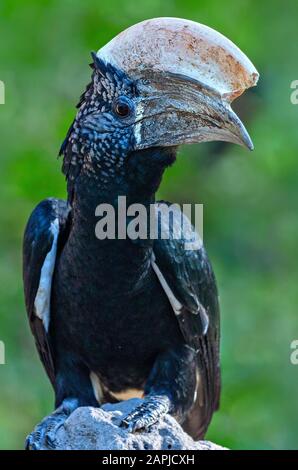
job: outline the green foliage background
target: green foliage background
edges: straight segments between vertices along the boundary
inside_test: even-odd
[[[27,323],[23,300],[21,274],[21,243],[24,226],[31,210],[42,199],[48,196],[65,196],[65,183],[60,171],[61,162],[56,159],[59,147],[74,115],[74,107],[90,76],[90,51],[97,49],[123,29],[143,19],[160,16],[184,17],[207,24],[228,36],[252,59],[261,74],[260,87],[239,100],[238,109],[252,136],[256,150],[251,154],[238,146],[205,144],[182,148],[177,164],[168,171],[162,185],[161,196],[177,202],[202,202],[204,206],[204,239],[217,275],[222,307],[222,355],[223,387],[221,408],[214,418],[207,437],[231,448],[297,448],[297,410],[298,367],[290,364],[290,342],[298,336],[297,311],[297,238],[298,228],[297,205],[298,192],[297,127],[298,107],[290,103],[290,83],[298,77],[297,54],[297,35],[298,6],[296,1],[200,0],[111,0],[107,2],[96,0],[0,1],[0,79],[6,83],[6,104],[0,108],[0,338],[6,344],[6,365],[0,365],[0,449],[22,448],[25,436],[41,418],[53,409],[53,392],[37,357]]]

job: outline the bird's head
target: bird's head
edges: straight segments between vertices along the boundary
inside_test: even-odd
[[[231,41],[209,27],[187,20],[172,18],[158,18],[139,23],[124,31],[93,55],[93,69],[92,80],[82,97],[78,107],[78,113],[60,150],[64,155],[64,171],[70,180],[74,180],[80,171],[108,177],[124,170],[127,159],[133,153],[156,147],[176,147],[181,144],[209,141],[228,141],[253,149],[252,142],[243,124],[231,108],[231,102],[247,89],[257,83],[258,73],[252,63]]]

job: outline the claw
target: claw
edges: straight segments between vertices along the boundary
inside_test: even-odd
[[[45,436],[45,441],[48,448],[54,450],[56,446],[57,440],[55,436],[55,433],[51,432],[48,432]],[[61,427],[60,425],[59,428]],[[58,426],[57,429],[58,431]]]
[[[25,442],[25,450],[36,450],[33,447],[34,444],[32,442],[32,436],[30,435],[28,435]]]
[[[130,413],[121,421],[120,426],[127,429],[129,433],[139,431],[143,429],[149,431],[152,425],[154,424],[162,418],[169,412],[170,408],[170,401],[168,397],[164,396],[149,396],[145,398],[143,403]]]
[[[78,406],[76,400],[72,399],[66,399],[60,407],[53,413],[44,419],[27,438],[25,442],[25,450],[31,450],[50,449],[52,450],[56,448],[56,435],[58,430],[64,425],[65,421],[72,412]]]
[[[31,434],[27,436],[25,443],[25,450],[39,450],[40,448],[40,447],[37,442],[37,441],[40,437],[40,433],[38,432],[34,433],[31,433]]]

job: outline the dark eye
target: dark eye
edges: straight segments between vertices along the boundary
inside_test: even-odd
[[[121,117],[125,117],[129,116],[131,112],[132,106],[129,100],[125,97],[119,97],[115,102],[114,106],[114,110],[117,115]]]

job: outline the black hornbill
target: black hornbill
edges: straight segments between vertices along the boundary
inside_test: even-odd
[[[256,84],[259,74],[245,55],[230,41],[212,29],[191,21],[172,18],[160,18],[142,22],[126,30],[93,55],[92,78],[78,105],[78,111],[61,148],[63,171],[67,178],[68,200],[46,199],[35,208],[25,230],[23,251],[25,300],[30,324],[40,357],[54,389],[56,411],[44,420],[27,439],[27,447],[40,448],[44,439],[54,446],[55,432],[73,410],[84,405],[97,406],[102,403],[137,396],[144,398],[141,405],[123,419],[122,424],[132,431],[149,427],[167,412],[172,413],[193,438],[202,438],[219,403],[220,387],[219,342],[219,306],[215,278],[204,248],[185,250],[185,240],[191,229],[191,223],[184,218],[183,233],[180,239],[173,236],[175,225],[180,223],[182,213],[175,209],[169,238],[138,240],[120,237],[100,240],[95,236],[96,208],[100,203],[111,204],[116,210],[119,196],[125,196],[128,204],[159,205],[155,198],[164,170],[175,161],[177,148],[180,144],[216,140],[234,142],[252,149],[252,143],[242,123],[230,107],[230,103],[246,89]]]

